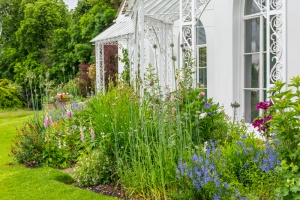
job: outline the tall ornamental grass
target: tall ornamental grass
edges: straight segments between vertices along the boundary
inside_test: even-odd
[[[208,139],[220,140],[227,136],[227,124],[223,110],[211,100],[205,98],[205,94],[199,89],[193,89],[182,86],[180,90],[163,95],[158,83],[157,76],[150,67],[146,81],[149,85],[145,88],[143,98],[140,98],[134,91],[132,87],[120,84],[116,87],[109,90],[106,95],[101,95],[97,98],[91,100],[87,105],[84,115],[89,116],[92,120],[93,127],[95,131],[95,139],[97,142],[96,149],[100,149],[112,161],[113,165],[112,177],[120,183],[126,190],[129,196],[160,199],[167,199],[173,191],[177,190],[176,181],[176,169],[179,157],[191,157],[194,152],[202,148],[204,141]],[[200,123],[204,120],[208,120],[204,123]]]

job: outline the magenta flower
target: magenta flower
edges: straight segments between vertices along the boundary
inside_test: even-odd
[[[267,116],[266,117],[265,116],[263,120],[265,121],[263,122],[266,122],[272,119],[272,116]]]
[[[254,121],[253,122],[252,124],[254,128],[258,128],[260,131],[261,126],[264,124],[264,120],[262,119],[258,119]]]
[[[259,102],[261,103],[257,104],[256,109],[257,110],[261,109],[266,110],[271,106],[273,106],[274,105],[272,101],[267,101],[263,102]]]

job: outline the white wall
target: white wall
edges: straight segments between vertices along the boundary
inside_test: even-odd
[[[293,77],[298,76],[300,75],[300,10],[299,12],[300,4],[300,0],[286,0],[287,2],[287,55],[287,80],[289,80]]]
[[[233,6],[232,0],[215,0],[210,3],[214,3],[214,41],[213,45],[209,44],[207,48],[213,48],[213,51],[209,51],[209,53],[213,54],[213,61],[209,61],[214,65],[208,66],[209,74],[208,80],[210,79],[208,87],[208,96],[213,97],[215,102],[219,102],[220,104],[224,106],[226,113],[231,116],[233,112],[231,106],[230,106],[233,101],[233,41],[233,22],[232,18],[233,10]]]

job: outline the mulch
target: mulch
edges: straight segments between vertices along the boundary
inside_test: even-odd
[[[103,194],[101,195],[116,197],[122,199],[127,199],[124,191],[121,187],[122,186],[115,186],[115,184],[114,183],[110,183],[110,184],[94,186],[87,187],[83,188],[92,191],[96,193]]]

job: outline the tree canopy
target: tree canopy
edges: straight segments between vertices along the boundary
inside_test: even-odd
[[[68,11],[66,4],[61,0],[0,0],[0,78],[6,78],[18,82],[22,82],[29,71],[35,72],[36,76],[43,75],[48,72],[50,77],[57,79],[58,82],[62,82],[63,78],[62,74],[62,70],[68,73],[77,68],[80,63],[90,63],[94,62],[93,51],[93,46],[89,41],[108,27],[116,16],[117,10],[120,4],[120,0],[79,0],[77,6],[74,10]]]

